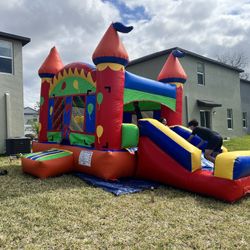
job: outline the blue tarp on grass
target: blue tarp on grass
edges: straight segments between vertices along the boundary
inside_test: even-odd
[[[85,181],[89,184],[93,185],[93,186],[102,188],[103,189],[108,192],[110,192],[118,196],[124,194],[128,194],[142,191],[146,189],[156,188],[160,186],[160,184],[152,181],[138,180],[140,179],[125,178],[115,181],[106,181],[100,178],[82,173],[74,173],[74,175]]]

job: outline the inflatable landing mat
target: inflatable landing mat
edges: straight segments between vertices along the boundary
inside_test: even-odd
[[[34,176],[41,178],[45,178],[49,177],[56,176],[72,171],[73,163],[73,153],[69,151],[65,150],[57,149],[52,149],[44,151],[38,152],[37,152],[25,155],[22,159],[22,166],[23,172],[27,173]]]

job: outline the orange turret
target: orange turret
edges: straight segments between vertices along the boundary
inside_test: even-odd
[[[178,57],[183,57],[184,53],[178,50],[174,50],[169,56],[161,71],[158,76],[157,80],[158,80],[165,83],[169,83],[175,85],[176,85],[176,110],[174,111],[166,107],[162,107],[162,111],[161,116],[167,119],[168,126],[173,125],[182,125],[182,115],[183,84],[186,82],[187,76],[178,59]]]
[[[47,77],[51,77],[48,75],[52,75],[53,73],[53,77],[60,69],[62,69],[64,66],[61,59],[59,54],[56,48],[57,47],[53,47],[50,51],[49,55],[47,57],[41,66],[38,72],[39,76],[41,76],[41,74],[44,78],[44,75],[47,75]]]
[[[130,32],[133,28],[132,26],[126,27],[128,26],[125,26],[120,23],[112,23],[106,32],[96,48],[92,56],[93,60],[93,61],[96,65],[102,63],[116,63],[120,64],[124,66],[128,63],[128,54],[124,46],[119,37],[118,32],[126,33]]]
[[[177,50],[174,50],[169,56],[167,60],[158,76],[157,80],[162,82],[169,83],[185,83],[187,76],[183,68],[178,59],[178,57],[183,57],[184,55],[183,53]]]
[[[131,31],[133,27],[127,27],[120,23],[112,23],[104,35],[94,52],[92,57],[94,62],[97,66],[96,79],[97,77],[96,86],[97,101],[96,124],[96,143],[95,145],[97,149],[121,149],[122,139],[123,104],[125,71],[124,67],[128,62],[128,55],[126,50],[119,37],[118,32],[127,33]],[[107,109],[108,113],[108,120],[107,117]]]

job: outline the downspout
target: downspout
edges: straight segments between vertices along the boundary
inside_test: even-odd
[[[186,127],[189,121],[189,115],[188,102],[188,98],[189,97],[185,96],[185,105],[186,117],[185,121],[186,119],[186,123],[185,125]]]
[[[10,95],[9,93],[5,93],[5,106],[6,122],[6,138],[10,138],[11,136],[11,108],[10,99]]]

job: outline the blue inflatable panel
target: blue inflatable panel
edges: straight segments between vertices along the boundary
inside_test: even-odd
[[[234,180],[242,178],[250,175],[250,156],[240,156],[235,159],[233,171],[233,178]]]
[[[49,101],[48,116],[48,130],[53,130],[53,113],[54,112],[50,113],[51,108],[52,110],[54,106],[54,100],[55,100],[54,98],[50,98]]]
[[[126,178],[115,181],[106,181],[100,178],[82,173],[74,173],[74,175],[85,181],[89,184],[93,185],[93,186],[102,188],[103,189],[108,192],[112,193],[118,196],[124,194],[128,194],[142,191],[146,189],[155,188],[159,187],[161,185],[157,183],[152,181],[148,181],[136,179],[131,179]]]
[[[176,86],[168,84],[163,83],[158,81],[156,81],[142,77],[136,75],[126,71],[125,74],[125,88],[132,89],[145,92],[147,93],[154,94],[162,96],[170,97],[175,99],[176,97]]]
[[[95,131],[95,126],[96,110],[95,104],[96,102],[96,96],[94,95],[87,95],[86,98],[86,108],[87,106],[92,104],[93,109],[91,113],[87,112],[86,113],[85,120],[86,118],[86,127],[85,129],[87,133],[94,133]]]
[[[179,135],[185,139],[188,139],[191,134],[191,132],[184,128],[180,126],[175,126],[170,128],[172,129],[172,130]],[[192,143],[195,147],[196,146],[201,142],[201,138],[199,136],[195,135],[191,141],[191,145]],[[207,143],[206,141],[201,147],[200,149],[203,151],[205,150]]]

